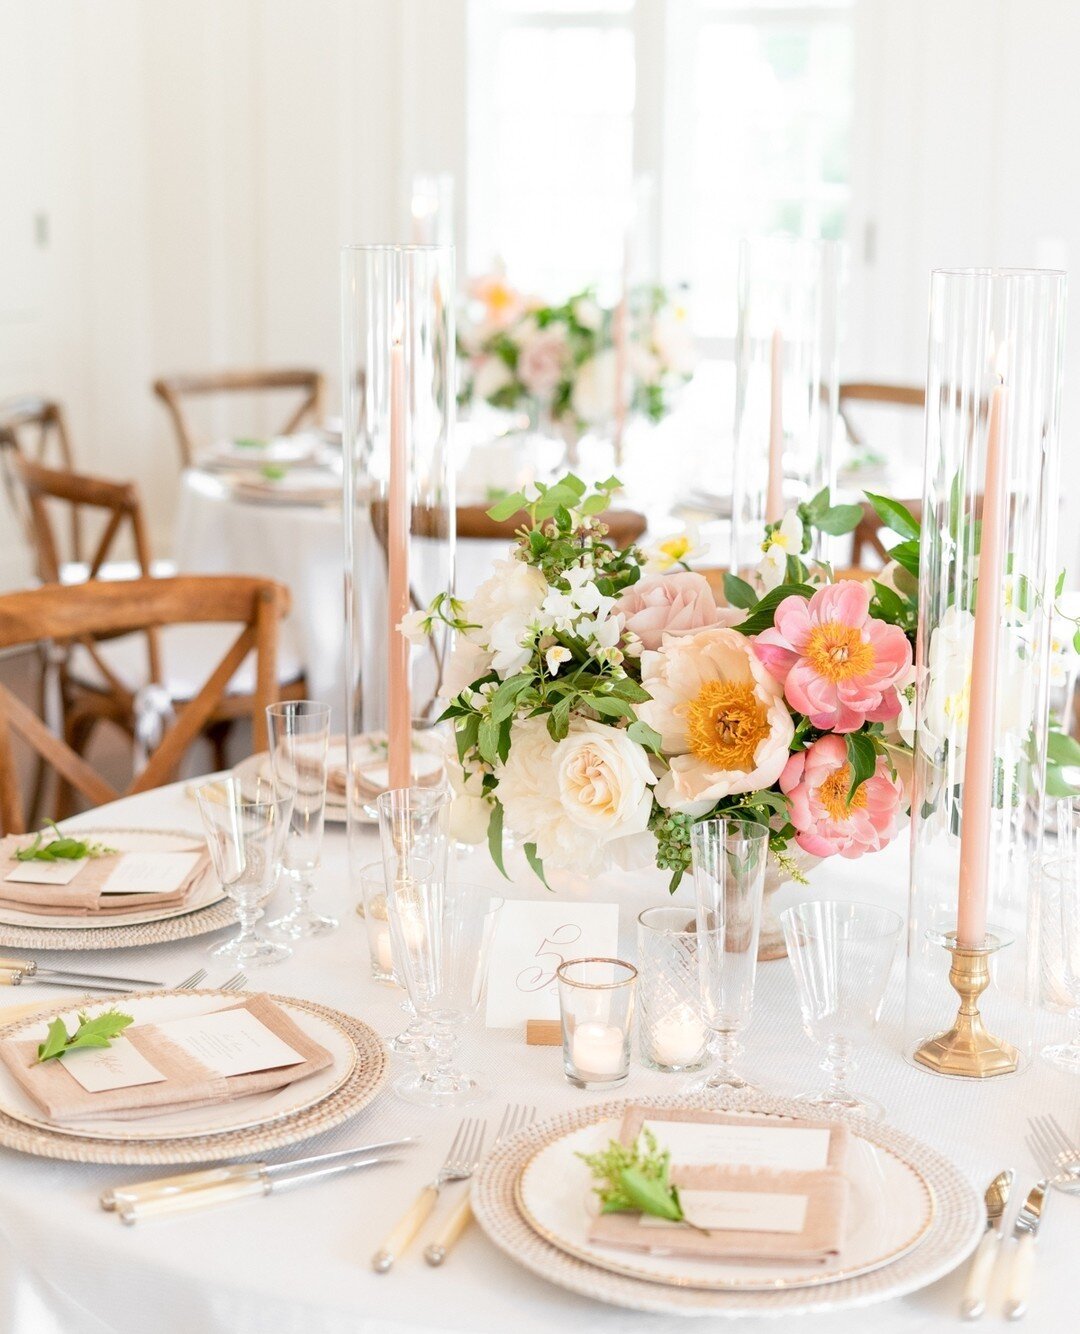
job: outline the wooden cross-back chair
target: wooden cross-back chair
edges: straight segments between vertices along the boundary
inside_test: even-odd
[[[243,576],[189,576],[176,578],[100,581],[75,586],[49,586],[0,596],[0,651],[46,640],[62,643],[191,623],[240,623],[240,631],[193,698],[183,704],[146,765],[121,794],[72,747],[50,730],[31,708],[0,684],[0,833],[24,833],[26,825],[13,745],[16,734],[51,766],[60,778],[96,805],[172,781],[183,754],[223,704],[229,682],[250,651],[256,654],[256,681],[252,719],[255,751],[266,748],[265,708],[277,698],[277,646],[279,622],[289,609],[289,590],[273,581]]]
[[[852,404],[861,402],[884,406],[892,405],[898,408],[923,411],[925,407],[925,390],[923,386],[912,386],[871,382],[847,382],[839,384],[838,395],[838,412],[849,440],[854,445],[864,447],[867,443],[854,418]]]
[[[32,544],[30,517],[11,476],[8,464],[11,458],[28,458],[40,464],[49,462],[68,470],[74,469],[74,457],[64,411],[58,402],[37,396],[23,396],[0,405],[0,464],[5,488],[10,506],[22,524],[28,541]],[[82,560],[80,515],[73,510],[70,521],[70,559],[77,561]]]
[[[196,432],[185,409],[184,400],[188,398],[243,393],[297,390],[301,393],[301,401],[277,433],[287,435],[297,430],[304,424],[318,425],[323,417],[325,385],[324,376],[317,370],[292,368],[273,370],[233,370],[166,376],[154,381],[153,390],[165,405],[174,426],[183,467],[191,466],[199,452]]]

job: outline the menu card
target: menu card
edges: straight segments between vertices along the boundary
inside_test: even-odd
[[[201,852],[184,852],[137,852],[125,853],[115,859],[115,864],[101,888],[101,894],[129,895],[170,893],[180,890],[200,859]]]
[[[157,1025],[158,1033],[180,1047],[214,1074],[229,1077],[299,1064],[305,1059],[247,1009],[230,1009],[163,1022]]]

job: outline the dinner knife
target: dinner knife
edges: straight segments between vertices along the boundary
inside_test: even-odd
[[[961,1304],[961,1314],[966,1319],[977,1319],[984,1313],[991,1275],[999,1250],[1003,1230],[1004,1216],[1014,1175],[1013,1168],[999,1173],[990,1183],[985,1192],[985,1200],[987,1217],[986,1228],[975,1252],[968,1275]]]
[[[1021,1318],[1026,1312],[1034,1264],[1036,1238],[1041,1224],[1049,1181],[1044,1179],[1035,1184],[1023,1204],[1014,1223],[1013,1236],[1016,1242],[1010,1272],[1004,1311],[1007,1318],[1013,1320]]]
[[[65,977],[41,977],[40,981],[45,985],[76,989],[87,995],[105,993],[130,994],[133,988],[130,984],[120,981],[113,985],[88,979],[63,976]],[[18,971],[0,969],[0,986],[20,986],[26,983],[26,975]]]
[[[184,1206],[177,1201],[209,1192],[211,1196],[196,1203],[211,1203],[258,1194],[268,1194],[273,1190],[384,1160],[389,1153],[417,1142],[417,1137],[408,1137],[270,1165],[261,1161],[224,1165],[116,1187],[101,1193],[100,1204],[104,1210],[118,1212],[124,1222],[131,1223],[148,1212],[170,1212],[157,1206],[196,1207],[195,1203]]]
[[[35,960],[21,960],[0,958],[0,969],[16,971],[22,974],[24,978],[45,977],[69,977],[87,980],[123,984],[134,987],[157,988],[165,987],[165,982],[116,976],[74,969],[41,968]]]

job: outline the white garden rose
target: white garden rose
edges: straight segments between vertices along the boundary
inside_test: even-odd
[[[600,328],[603,320],[603,313],[599,305],[593,298],[585,296],[577,299],[573,304],[573,313],[577,323],[586,329],[594,331]]]
[[[948,740],[954,753],[960,752],[965,742],[968,722],[974,619],[969,611],[952,605],[946,611],[930,635],[929,648],[920,714],[919,743],[926,754],[938,755]]]
[[[489,356],[480,361],[475,370],[473,380],[473,392],[481,399],[490,400],[513,381],[513,375],[509,368],[499,356]]]
[[[533,842],[544,865],[594,875],[615,859],[624,861],[624,853],[634,860],[642,853],[652,804],[651,788],[655,780],[644,749],[630,739],[625,731],[584,719],[573,719],[569,735],[556,744],[549,736],[544,718],[518,720],[512,728],[510,754],[499,772],[498,795],[503,805],[506,824],[523,842]]]
[[[450,836],[458,842],[469,845],[482,844],[486,839],[493,806],[483,795],[483,774],[478,771],[467,772],[457,759],[456,749],[451,742],[452,753],[447,756],[445,768],[453,795],[449,818]]]
[[[465,618],[476,626],[465,633],[473,644],[492,653],[490,665],[500,676],[507,677],[521,670],[531,655],[530,635],[548,590],[546,581],[539,570],[519,560],[508,559],[494,562],[493,573],[480,587],[467,606]]]
[[[577,372],[571,397],[572,409],[579,419],[590,425],[599,425],[610,421],[615,411],[617,379],[617,361],[614,349],[608,348],[582,363]]]

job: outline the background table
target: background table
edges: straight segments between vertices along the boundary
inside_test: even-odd
[[[387,1334],[391,1331],[475,1331],[481,1334],[532,1334],[571,1327],[578,1334],[670,1334],[685,1323],[606,1307],[550,1286],[512,1263],[473,1225],[440,1271],[429,1268],[422,1256],[426,1232],[387,1277],[373,1274],[369,1260],[391,1223],[440,1165],[461,1113],[412,1108],[388,1090],[346,1126],[276,1156],[298,1156],[415,1133],[423,1140],[399,1161],[286,1194],[125,1229],[96,1203],[105,1185],[153,1176],[146,1169],[87,1166],[39,1160],[0,1150],[0,1279],[0,1327],[18,1334],[274,1334]],[[1037,1173],[1022,1141],[1029,1113],[1053,1110],[1073,1134],[1080,1133],[1080,1084],[1038,1062],[1018,1077],[984,1085],[946,1082],[910,1067],[900,1055],[901,981],[898,967],[875,1044],[860,1055],[856,1086],[884,1103],[889,1120],[952,1158],[979,1190],[1004,1165],[1018,1169],[1016,1192],[1026,1191]],[[362,922],[346,875],[344,834],[329,827],[317,903],[341,917],[341,929],[323,940],[302,943],[290,961],[255,972],[253,987],[322,1001],[362,1017],[388,1038],[402,1028],[401,993],[371,982]],[[478,1108],[493,1132],[507,1101],[535,1104],[540,1116],[603,1097],[572,1089],[563,1078],[559,1048],[527,1048],[519,1031],[483,1032],[477,1023],[464,1042],[463,1059],[490,1091]],[[779,961],[762,966],[745,1063],[747,1074],[771,1092],[790,1093],[821,1086],[816,1051],[802,1033],[789,964]],[[1075,1263],[1080,1243],[1080,1201],[1052,1196],[1040,1243],[1028,1329],[1054,1332],[1074,1328]],[[945,1329],[957,1321],[963,1269],[922,1292],[874,1308],[784,1322],[802,1334],[904,1334]],[[812,894],[902,903],[906,884],[906,839],[872,859],[844,864],[838,858],[814,872]],[[177,982],[206,960],[206,937],[159,947],[77,956],[80,965]],[[79,822],[198,829],[195,806],[179,784],[100,808]],[[606,881],[621,906],[622,950],[634,957],[635,918],[644,906],[666,900],[663,876],[655,873]],[[677,1092],[684,1079],[647,1070],[635,1061],[624,1096]],[[779,1326],[757,1319],[696,1326],[765,1334]],[[469,878],[501,883],[485,852],[468,859]],[[1004,1329],[998,1295],[981,1329]],[[69,1005],[73,995],[38,987],[32,995]],[[232,969],[211,962],[207,986],[219,984]],[[509,892],[522,897],[545,897],[524,880]],[[4,1002],[25,1002],[27,991],[8,991]],[[438,1216],[456,1197],[448,1187]],[[55,1315],[50,1327],[41,1302]],[[1047,1015],[1048,1031],[1062,1025]]]

